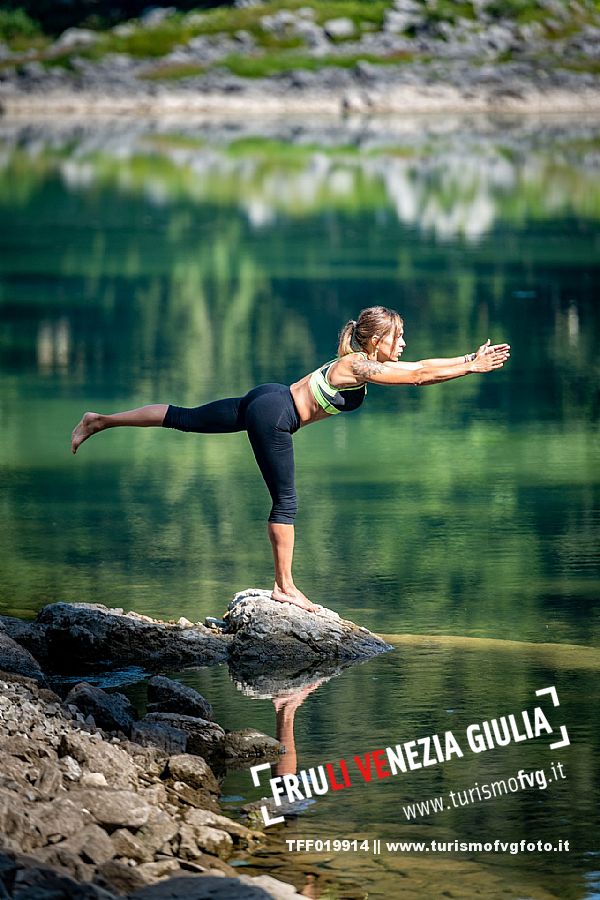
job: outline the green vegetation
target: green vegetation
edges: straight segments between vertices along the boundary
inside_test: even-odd
[[[32,48],[43,49],[51,40],[42,33],[39,23],[33,19],[23,9],[0,9],[0,41],[6,43],[13,52],[21,52]]]
[[[286,54],[270,53],[257,56],[240,54],[230,54],[219,62],[217,66],[226,68],[232,73],[241,77],[260,78],[294,70],[317,71],[326,67],[353,68],[360,60],[382,65],[389,65],[412,61],[415,57],[411,54],[404,53],[381,57],[365,54],[342,56],[330,56],[317,58],[300,54]],[[143,77],[150,80],[181,79],[202,74],[208,70],[208,66],[175,63],[161,65],[145,73]]]
[[[391,0],[271,0],[260,6],[245,8],[220,7],[186,12],[181,9],[152,26],[132,18],[122,29],[98,31],[98,42],[91,46],[70,48],[56,55],[48,46],[50,39],[41,33],[39,25],[22,9],[0,11],[0,40],[6,40],[13,50],[37,50],[37,60],[70,68],[69,57],[79,56],[92,60],[99,59],[110,53],[126,54],[155,66],[147,70],[143,77],[154,80],[175,80],[200,75],[214,65],[199,58],[188,63],[159,65],[159,61],[179,47],[184,47],[197,36],[234,38],[241,30],[253,40],[253,50],[245,46],[214,63],[241,77],[254,78],[265,77],[296,69],[316,71],[329,66],[351,67],[361,59],[376,64],[387,65],[426,59],[415,54],[381,56],[349,53],[342,57],[313,55],[293,24],[280,23],[275,30],[262,22],[265,17],[307,9],[313,11],[305,19],[322,26],[330,19],[343,17],[351,19],[355,27],[354,40],[364,32],[381,29],[386,11],[392,5]],[[600,8],[600,0],[584,0],[560,16],[553,16],[534,0],[492,0],[485,10],[497,19],[510,19],[521,24],[539,23],[546,38],[551,41],[566,38],[578,32],[584,24],[595,21]],[[477,4],[472,0],[431,0],[421,6],[428,21],[456,24],[463,20],[473,23],[478,19]],[[555,60],[552,65],[598,74],[597,62],[582,59],[572,62]],[[497,58],[500,64],[510,61],[517,56],[514,51],[508,51]],[[346,39],[339,39],[334,42],[342,45]]]

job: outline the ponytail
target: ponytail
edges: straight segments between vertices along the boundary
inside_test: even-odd
[[[355,348],[352,345],[352,341],[357,323],[355,320],[349,320],[342,329],[339,336],[339,340],[337,352],[337,356],[341,357],[349,354],[355,352]]]

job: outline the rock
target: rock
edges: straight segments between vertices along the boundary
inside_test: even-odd
[[[62,736],[58,748],[58,753],[62,763],[67,766],[75,775],[72,780],[79,780],[84,770],[88,773],[100,773],[104,775],[108,784],[115,788],[127,788],[134,784],[137,778],[137,772],[136,767],[128,753],[120,747],[104,741],[93,741],[89,735],[70,733]],[[74,761],[79,768],[79,776],[72,762],[63,763],[66,758]]]
[[[275,739],[251,728],[242,730],[230,732],[225,735],[224,750],[226,759],[243,760],[262,758],[267,758],[275,761],[279,755],[285,752],[282,744]]]
[[[6,632],[0,623],[0,669],[22,675],[35,680],[42,684],[47,683],[39,663],[37,661],[28,650],[21,646],[11,637]]]
[[[329,48],[330,46],[327,36],[324,30],[314,22],[301,19],[296,22],[294,26],[294,31],[297,37],[301,38],[309,48],[323,50]]]
[[[140,24],[146,27],[155,27],[163,23],[168,18],[175,14],[178,10],[174,7],[148,7],[139,18]]]
[[[118,24],[112,28],[112,33],[118,37],[128,37],[136,31],[136,27],[132,22],[128,22]]]
[[[262,16],[260,20],[261,28],[266,32],[281,37],[285,37],[295,27],[297,20],[296,15],[292,12],[284,9],[271,15]]]
[[[355,32],[355,27],[353,21],[345,16],[328,20],[324,24],[324,31],[328,38],[335,40],[341,40],[349,38],[353,36]]]
[[[164,623],[133,613],[124,614],[121,610],[111,610],[101,605],[56,603],[46,607],[39,613],[36,623],[43,628],[48,652],[48,661],[55,671],[81,671],[130,665],[152,668],[167,662],[173,665],[206,665],[225,660],[228,650],[228,636],[215,634],[200,624],[189,628]]]
[[[190,809],[184,813],[184,819],[186,824],[193,828],[196,828],[208,826],[228,833],[235,844],[245,848],[250,846],[256,841],[256,833],[252,831],[245,826],[217,813],[201,809]]]
[[[82,776],[82,769],[78,762],[72,756],[66,756],[60,760],[59,767],[64,777],[70,781],[79,781]]]
[[[202,757],[185,754],[170,757],[167,766],[167,775],[177,781],[181,781],[195,788],[203,789],[215,794],[219,793],[219,787],[211,769]]]
[[[11,791],[0,788],[0,835],[8,835],[12,838],[20,839],[24,832],[29,829],[28,817],[21,807],[15,803],[15,794]]]
[[[123,857],[134,860],[137,862],[149,862],[153,860],[154,856],[154,852],[146,844],[130,831],[125,828],[115,830],[110,838],[113,848],[113,857]]]
[[[234,637],[231,649],[232,661],[234,668],[237,660],[252,661],[273,669],[279,665],[299,668],[300,661],[312,662],[320,659],[341,660],[366,658],[392,649],[382,639],[349,621],[341,619],[334,611],[319,606],[316,613],[307,612],[294,605],[271,600],[269,592],[249,589],[236,595],[229,605],[228,616],[230,631]]]
[[[43,760],[39,766],[36,778],[34,779],[33,784],[39,792],[42,799],[50,800],[56,797],[61,790],[63,785],[63,778],[61,770],[58,764],[49,760]]]
[[[173,839],[178,831],[178,824],[170,815],[163,810],[153,808],[151,813],[146,823],[136,834],[136,838],[148,852],[152,857]]]
[[[112,859],[98,867],[97,873],[94,880],[97,885],[108,890],[113,891],[118,895],[127,894],[138,889],[147,884],[147,880],[138,872],[138,868],[133,868],[125,863]]]
[[[131,732],[131,739],[144,747],[154,746],[167,753],[186,752],[188,737],[184,730],[168,725],[143,721],[134,723]]]
[[[64,50],[76,47],[83,47],[92,46],[100,40],[100,33],[88,29],[72,27],[64,31],[53,45],[53,49],[58,50]]]
[[[129,900],[273,900],[272,894],[267,893],[263,888],[245,883],[242,888],[239,879],[210,876],[203,876],[199,878],[186,877],[174,878],[163,884],[154,885],[139,889],[130,895]]]
[[[199,850],[217,856],[222,859],[227,860],[233,853],[233,840],[227,832],[208,825],[197,825],[183,825],[180,829],[180,845],[179,854],[184,858],[194,859]]]
[[[71,796],[50,801],[36,803],[34,807],[29,810],[29,814],[31,833],[37,836],[37,846],[64,839],[80,833],[88,822],[90,817],[84,814],[79,806]]]
[[[298,898],[302,896],[296,892],[294,887],[268,875],[263,875],[252,878],[245,876],[240,877],[243,883],[250,884],[254,887],[259,887],[265,890],[269,896],[275,900],[293,900],[293,898]]]
[[[80,832],[58,845],[62,849],[68,850],[88,863],[99,865],[115,857],[114,845],[107,833],[97,825],[92,823],[88,825]]]
[[[146,824],[152,810],[151,806],[134,791],[105,789],[83,789],[75,786],[70,792],[70,796],[75,800],[81,809],[88,810],[99,824],[110,828],[125,827],[136,829]]]
[[[184,731],[187,735],[187,752],[203,756],[211,756],[218,752],[222,746],[225,736],[224,730],[217,724],[200,718],[174,713],[150,713],[141,721],[153,724],[166,725]]]
[[[181,713],[211,721],[214,721],[214,713],[211,705],[200,693],[188,686],[163,676],[155,676],[148,681],[148,712],[168,712]]]
[[[89,788],[107,787],[108,785],[105,775],[101,773],[92,772],[94,773],[86,773],[82,775],[80,782],[82,787]]]
[[[154,862],[141,864],[137,868],[138,873],[149,883],[155,882],[168,875],[180,871],[180,865],[178,860],[172,859],[164,859]]]
[[[71,900],[116,900],[115,895],[104,890],[93,884],[79,884],[73,879],[59,873],[53,869],[28,857],[17,854],[10,856],[0,853],[0,886],[5,878],[12,884],[12,895],[15,900],[62,900],[67,897]],[[11,871],[7,878],[4,873]],[[10,864],[14,867],[9,870]]]
[[[95,686],[83,682],[73,687],[65,699],[65,704],[73,704],[86,716],[92,715],[97,726],[109,731],[120,731],[128,735],[134,720],[137,716],[136,710],[125,695],[118,693],[108,693]]]
[[[405,32],[409,29],[419,27],[423,25],[424,19],[421,13],[417,11],[398,11],[389,9],[385,11],[383,28],[385,32],[390,32],[396,34]]]

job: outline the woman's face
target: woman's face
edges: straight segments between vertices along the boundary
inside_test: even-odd
[[[397,361],[401,355],[406,344],[403,336],[404,332],[402,326],[397,333],[394,327],[385,335],[381,338],[377,346],[377,358],[379,362],[392,361]]]

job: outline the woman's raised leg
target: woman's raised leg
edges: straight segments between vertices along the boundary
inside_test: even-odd
[[[86,412],[72,433],[72,441],[71,445],[72,453],[76,453],[81,444],[93,435],[108,428],[123,426],[143,427],[162,426],[168,408],[167,404],[154,404],[110,415],[104,415],[92,412]]]

